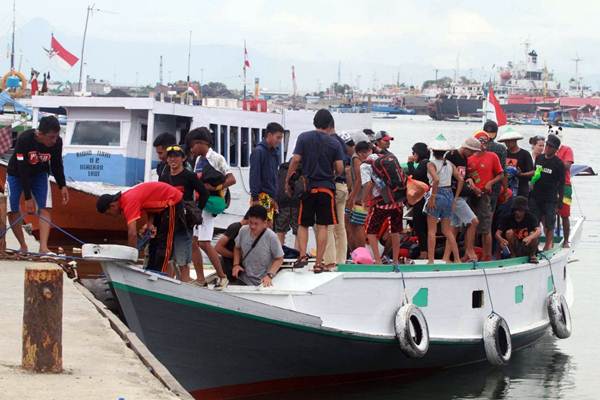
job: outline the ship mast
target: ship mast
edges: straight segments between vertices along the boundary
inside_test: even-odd
[[[15,47],[15,41],[16,19],[16,0],[13,0],[13,11],[12,32],[12,43],[11,48],[10,63],[11,67],[10,68],[12,72],[14,69]]]

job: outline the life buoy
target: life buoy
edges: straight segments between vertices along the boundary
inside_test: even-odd
[[[409,357],[414,358],[421,358],[427,353],[429,346],[429,332],[427,322],[423,313],[418,307],[413,304],[406,304],[398,309],[395,318],[395,328],[396,336],[399,342],[402,352]]]
[[[485,320],[483,328],[483,337],[486,356],[489,362],[493,365],[503,365],[507,364],[511,357],[512,349],[512,345],[510,331],[508,325],[504,319],[493,311]]]
[[[12,96],[16,98],[22,97],[25,93],[27,86],[27,80],[24,75],[20,72],[15,70],[11,70],[3,76],[0,82],[0,86],[2,90],[7,90],[7,81],[11,76],[15,76],[19,78],[20,82],[20,87],[12,92]]]
[[[564,339],[570,337],[572,330],[572,323],[569,308],[564,296],[554,292],[548,296],[547,310],[550,323],[554,334],[557,338]]]

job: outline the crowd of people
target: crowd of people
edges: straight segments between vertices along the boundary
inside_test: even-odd
[[[571,184],[569,170],[574,160],[572,150],[561,142],[562,130],[550,127],[548,137],[536,136],[530,140],[531,152],[518,146],[523,136],[511,128],[504,129],[499,136],[496,122],[487,121],[482,130],[466,136],[460,146],[455,147],[441,134],[429,143],[414,143],[410,155],[393,154],[389,148],[394,138],[388,132],[365,129],[360,135],[337,132],[332,114],[323,108],[314,115],[314,129],[298,135],[290,162],[280,163],[280,150],[285,128],[275,122],[268,124],[261,142],[253,149],[250,159],[250,202],[248,211],[241,221],[231,224],[212,246],[215,217],[226,209],[230,200],[228,188],[237,183],[225,158],[212,149],[212,132],[203,126],[186,134],[185,146],[177,144],[173,134],[164,133],[155,138],[154,145],[160,161],[157,167],[157,181],[142,183],[122,193],[100,196],[97,205],[98,212],[124,216],[128,226],[129,246],[138,247],[148,239],[147,267],[190,281],[189,265],[193,264],[197,277],[193,284],[207,286],[202,263],[203,251],[218,274],[214,289],[222,289],[229,284],[270,286],[285,258],[295,257],[294,268],[304,267],[314,256],[313,273],[328,272],[347,262],[401,264],[424,258],[429,264],[440,259],[448,263],[486,261],[494,259],[523,256],[535,264],[543,228],[546,250],[552,248],[557,211],[560,216],[565,238],[562,245],[568,247]],[[308,252],[309,227],[314,229],[316,242],[316,254]],[[292,230],[294,246],[286,247],[286,236]],[[144,213],[148,215],[146,224],[139,231],[138,222]]]

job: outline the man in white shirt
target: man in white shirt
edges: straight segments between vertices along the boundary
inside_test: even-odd
[[[194,171],[203,182],[210,195],[206,206],[202,213],[203,223],[195,227],[193,232],[194,238],[193,256],[197,277],[197,284],[203,286],[205,282],[201,256],[199,249],[203,250],[207,255],[220,278],[215,285],[215,289],[220,290],[227,286],[228,280],[221,266],[218,254],[211,244],[216,214],[223,211],[225,202],[224,197],[228,187],[234,185],[236,181],[225,158],[211,148],[212,142],[212,134],[208,128],[200,127],[189,132],[186,139],[188,147],[194,156],[197,156]],[[223,208],[218,211],[219,205]]]

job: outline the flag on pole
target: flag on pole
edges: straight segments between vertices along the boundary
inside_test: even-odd
[[[246,46],[246,42],[244,42],[244,69],[250,68],[250,63],[248,58],[248,54]]]
[[[507,118],[505,113],[496,97],[495,97],[492,86],[490,85],[486,102],[484,109],[484,124],[486,120],[492,120],[498,123],[498,127],[503,126],[507,124]]]
[[[11,125],[9,125],[2,128],[0,128],[0,155],[2,155],[6,153],[12,146],[12,130]]]
[[[51,37],[51,48],[49,49],[43,48],[48,54],[48,58],[59,66],[64,69],[69,69],[75,65],[80,59],[74,55],[67,50],[57,41],[53,35]]]

